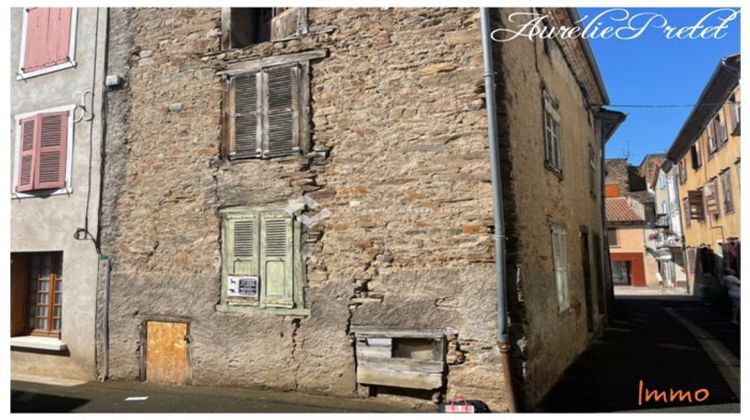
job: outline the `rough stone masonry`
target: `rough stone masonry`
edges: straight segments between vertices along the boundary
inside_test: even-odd
[[[169,319],[190,322],[190,383],[265,387],[350,396],[356,392],[354,348],[349,328],[354,323],[446,330],[448,341],[447,395],[461,394],[486,401],[494,411],[507,407],[498,350],[495,345],[495,300],[492,245],[492,209],[483,89],[481,41],[477,9],[309,9],[309,34],[285,41],[261,43],[242,50],[220,51],[220,9],[111,9],[111,30],[118,36],[111,39],[108,72],[125,75],[126,85],[107,94],[109,113],[104,180],[107,194],[103,204],[103,252],[112,258],[111,299],[109,310],[110,378],[136,380],[141,375],[144,320]],[[277,204],[306,195],[313,198],[332,215],[303,233],[304,293],[311,316],[243,315],[216,312],[221,292],[220,208]],[[221,156],[223,80],[218,73],[230,63],[315,49],[327,49],[327,57],[310,62],[312,152],[303,155],[267,160],[229,161]]]

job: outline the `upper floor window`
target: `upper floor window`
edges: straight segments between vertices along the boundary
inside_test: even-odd
[[[678,164],[678,171],[679,181],[681,184],[687,181],[687,174],[685,164],[685,159],[681,159],[679,163]]]
[[[720,112],[714,116],[708,127],[708,145],[709,157],[728,140],[727,129],[722,112]]]
[[[243,48],[255,44],[283,39],[307,33],[307,10],[303,8],[223,8],[222,13],[222,49]]]
[[[224,116],[223,152],[231,159],[262,158],[271,158],[307,152],[310,148],[310,87],[309,74],[310,60],[325,57],[327,50],[316,50],[231,64],[228,70],[219,73],[226,76],[226,86],[223,104]]]
[[[76,8],[25,8],[23,18],[23,30],[18,79],[22,79],[74,66]]]
[[[734,207],[732,190],[730,173],[731,173],[730,169],[726,169],[725,171],[720,174],[722,191],[724,208],[724,214],[734,213]]]
[[[73,106],[34,113],[16,116],[16,151],[15,155],[14,188],[16,197],[23,197],[32,192],[45,190],[52,193],[59,192],[70,192],[70,172],[72,141],[72,112]]]
[[[597,194],[596,165],[596,154],[592,145],[590,144],[588,145],[589,159],[589,179],[590,193],[593,198],[596,198]]]
[[[559,175],[562,175],[561,153],[560,132],[560,117],[558,112],[559,104],[546,89],[543,92],[544,134],[545,146],[545,164],[547,168]]]
[[[719,218],[721,214],[720,211],[717,182],[715,178],[706,184],[703,189],[704,199],[706,214],[710,216],[715,220]]]
[[[699,146],[699,142],[695,142],[691,147],[691,157],[692,167],[695,171],[696,170],[701,167],[702,163],[702,159]]]
[[[739,94],[736,92],[730,97],[730,130],[733,135],[740,135],[741,104]]]

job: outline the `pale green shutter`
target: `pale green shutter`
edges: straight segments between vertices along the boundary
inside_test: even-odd
[[[262,304],[266,306],[275,307],[291,308],[294,306],[293,245],[294,244],[292,219],[284,214],[261,214],[261,237],[260,272],[262,284],[261,290],[262,296]]]
[[[234,217],[230,216],[224,220],[224,253],[223,253],[225,272],[229,275],[258,275],[258,251],[257,222],[256,218],[251,215],[244,215],[241,217]]]

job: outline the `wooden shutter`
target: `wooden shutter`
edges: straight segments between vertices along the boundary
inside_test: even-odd
[[[21,142],[19,150],[18,169],[18,173],[16,191],[21,192],[33,190],[34,174],[34,160],[36,129],[36,117],[32,117],[20,121],[21,138]]]
[[[292,308],[294,292],[293,287],[293,230],[292,219],[284,215],[262,214],[261,219],[261,261],[262,303],[266,306]]]
[[[59,112],[61,113],[40,114],[37,119],[39,126],[39,140],[35,149],[34,167],[34,189],[48,189],[65,187],[66,179],[68,112]]]
[[[260,82],[259,73],[250,73],[237,76],[229,80],[230,99],[234,104],[234,112],[232,120],[232,138],[230,142],[230,148],[236,157],[259,157],[261,153],[261,140],[262,116],[259,110],[261,106],[261,99],[258,94]]]
[[[718,197],[717,185],[715,180],[707,183],[704,189],[706,204],[707,213],[714,216],[718,216],[720,212]]]
[[[64,63],[69,60],[69,54],[72,8],[51,8],[49,11],[49,23],[47,47],[47,61],[46,65],[50,66]]]
[[[233,275],[258,275],[258,251],[257,220],[252,217],[244,217],[241,219],[228,219],[226,224],[225,239],[227,243],[228,270],[228,274]]]
[[[699,190],[692,190],[688,192],[688,199],[689,207],[688,218],[696,220],[704,220],[703,201],[703,192]]]
[[[70,35],[72,12],[72,8],[30,8],[27,12],[27,21],[23,70],[28,72],[63,63],[69,60]]]
[[[265,81],[265,114],[264,130],[267,135],[263,153],[263,157],[275,157],[293,154],[299,150],[298,104],[299,100],[299,77],[300,71],[297,65],[267,69],[264,73]]]
[[[731,187],[730,170],[728,169],[721,174],[722,182],[722,191],[723,195],[724,207],[725,214],[734,212],[732,192]]]

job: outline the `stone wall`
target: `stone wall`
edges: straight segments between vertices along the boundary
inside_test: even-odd
[[[590,70],[574,66],[577,61],[569,61],[557,41],[549,41],[547,54],[540,40],[531,41],[495,43],[496,74],[500,75],[498,92],[502,106],[500,110],[502,152],[504,156],[504,185],[508,242],[508,274],[510,282],[511,319],[516,349],[517,373],[521,379],[522,405],[532,408],[557,381],[564,370],[586,346],[588,341],[585,289],[583,274],[581,229],[589,231],[589,259],[593,262],[595,257],[593,235],[597,233],[603,242],[601,211],[601,191],[592,196],[589,191],[589,143],[598,152],[602,151],[594,125],[590,124],[578,75]],[[545,168],[542,103],[542,83],[560,103],[562,156],[562,178]],[[555,219],[566,223],[566,251],[569,268],[568,281],[571,308],[563,313],[558,312],[556,283],[554,274],[549,219]],[[597,263],[591,263],[593,303],[603,291],[601,280],[597,278]],[[501,9],[497,24],[509,27],[508,15],[517,11],[531,12],[531,9]],[[600,329],[603,315],[594,303],[595,319],[594,329]],[[600,179],[599,168],[594,179]],[[587,89],[594,93],[595,86]]]
[[[140,375],[141,324],[148,319],[182,319],[191,322],[190,363],[192,383],[267,387],[343,395],[355,393],[355,358],[348,330],[351,322],[444,328],[451,333],[447,392],[485,400],[495,412],[507,407],[495,336],[491,190],[483,93],[481,42],[477,9],[310,9],[310,33],[302,38],[253,46],[243,51],[219,52],[220,9],[134,9],[128,12],[113,11],[112,29],[129,33],[113,43],[110,65],[128,75],[125,90],[108,94],[109,108],[120,110],[108,134],[108,150],[117,150],[117,157],[108,161],[105,190],[112,184],[118,192],[103,204],[103,220],[117,221],[104,227],[105,248],[111,249],[110,377],[135,380]],[[220,296],[220,207],[282,203],[306,193],[333,215],[306,232],[303,252],[309,317],[224,314],[213,309]],[[312,155],[270,160],[227,161],[220,156],[223,80],[215,73],[229,62],[321,48],[328,48],[328,57],[311,63]],[[129,69],[123,69],[114,57],[129,49]]]

